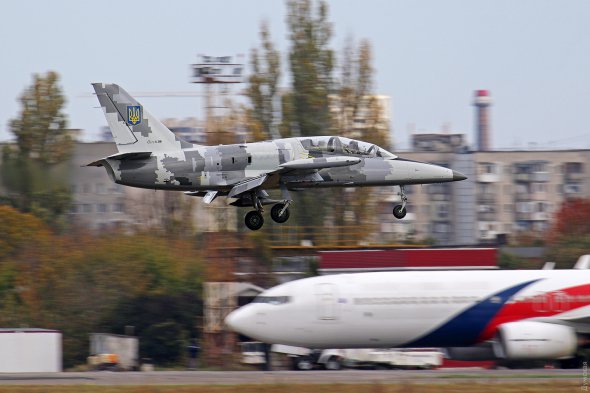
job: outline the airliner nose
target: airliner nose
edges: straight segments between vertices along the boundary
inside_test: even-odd
[[[232,330],[238,332],[239,332],[240,318],[238,314],[239,314],[239,310],[234,310],[227,315],[224,321],[227,326]]]
[[[248,336],[247,332],[249,324],[247,316],[243,309],[238,309],[231,312],[225,319],[225,323],[231,330]]]
[[[467,179],[467,177],[463,174],[457,171],[452,170],[453,177],[452,181],[459,181]]]

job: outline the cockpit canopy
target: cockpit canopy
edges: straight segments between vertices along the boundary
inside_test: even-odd
[[[312,156],[314,152],[326,154],[359,156],[366,157],[381,157],[387,159],[395,159],[397,156],[378,146],[367,142],[342,137],[330,136],[319,136],[315,137],[302,137],[298,138],[304,148],[308,150]]]

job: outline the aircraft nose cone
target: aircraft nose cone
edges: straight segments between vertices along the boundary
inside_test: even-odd
[[[238,313],[239,315],[238,310],[234,310],[229,314],[226,317],[224,321],[225,323],[230,329],[234,331],[239,332],[240,319]]]
[[[241,333],[247,335],[248,328],[249,324],[247,320],[248,319],[246,314],[243,309],[238,309],[233,311],[225,318],[224,322],[229,328],[235,332]]]
[[[467,177],[463,174],[457,171],[452,170],[453,176],[453,181],[459,181],[467,179]]]

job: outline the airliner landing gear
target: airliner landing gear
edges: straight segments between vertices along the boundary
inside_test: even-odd
[[[401,219],[405,217],[407,212],[406,208],[407,200],[408,200],[406,195],[404,192],[404,186],[400,186],[400,190],[399,194],[401,198],[402,204],[400,205],[396,205],[393,209],[393,214],[397,219]]]
[[[286,222],[289,218],[290,216],[290,212],[288,208],[291,202],[292,201],[288,200],[284,203],[278,203],[273,206],[270,213],[273,220],[274,221],[278,223],[282,223]]]

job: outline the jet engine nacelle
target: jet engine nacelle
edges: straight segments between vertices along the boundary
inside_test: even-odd
[[[537,359],[542,360],[565,358],[573,356],[577,348],[577,337],[574,329],[563,325],[539,322],[526,321],[502,324],[499,328],[493,346],[495,354],[500,358],[515,360]]]

